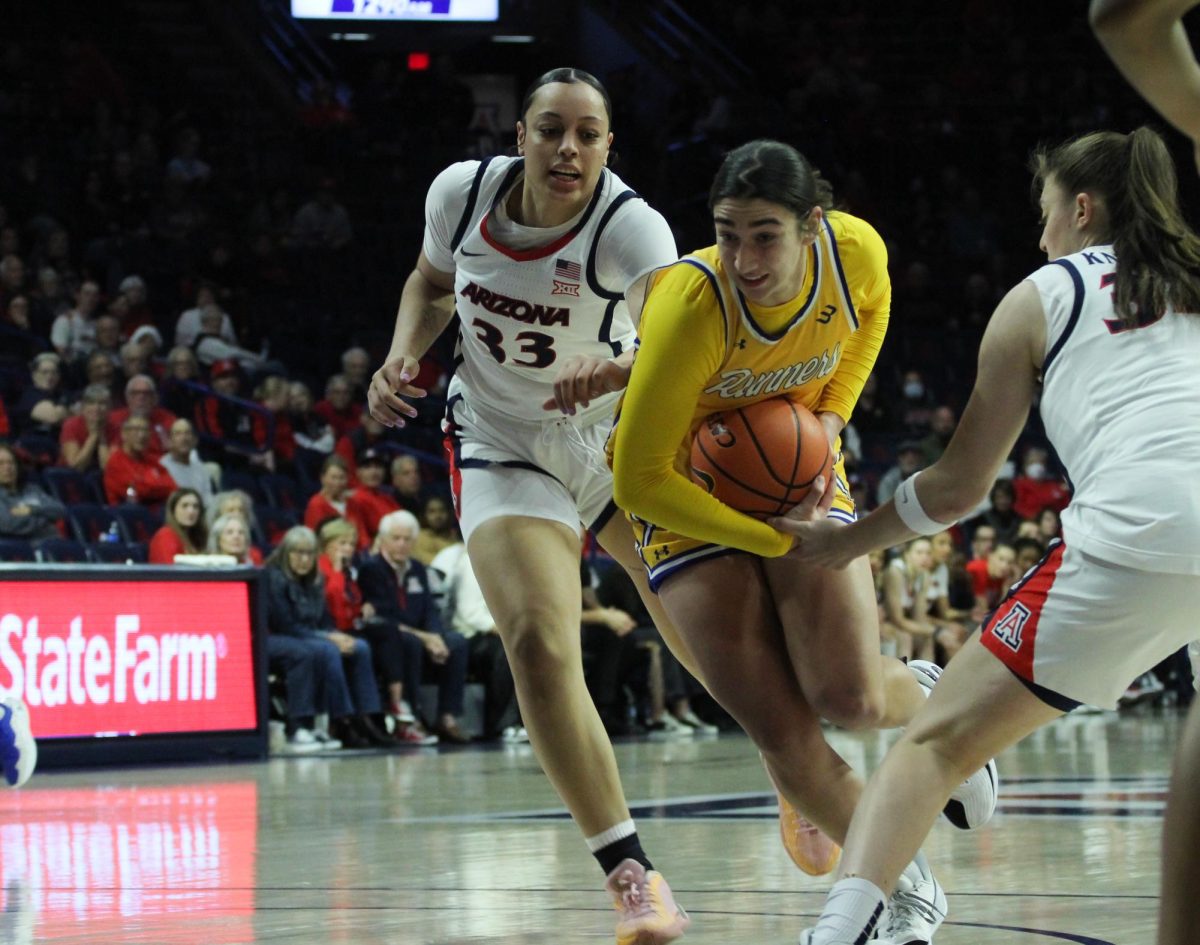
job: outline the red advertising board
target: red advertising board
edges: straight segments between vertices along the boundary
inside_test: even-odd
[[[246,581],[180,580],[6,580],[0,583],[0,696],[16,692],[28,705],[35,734],[41,739],[250,730],[257,728],[254,641]]]

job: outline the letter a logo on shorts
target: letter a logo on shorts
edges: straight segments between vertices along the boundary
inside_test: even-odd
[[[1021,645],[1023,629],[1032,612],[1025,605],[1017,601],[1005,617],[993,626],[992,631],[994,636],[1015,652],[1019,651]]]

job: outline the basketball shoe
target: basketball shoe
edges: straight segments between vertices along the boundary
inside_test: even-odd
[[[795,865],[808,875],[818,876],[826,874],[836,866],[841,854],[840,846],[804,817],[780,792],[768,767],[762,758],[769,779],[776,792],[780,811],[779,820],[780,835],[785,850]]]
[[[28,711],[24,702],[18,696],[8,696],[0,700],[0,773],[6,786],[19,787],[26,783],[33,773],[37,762],[37,745],[31,731]]]
[[[680,937],[691,922],[686,912],[676,904],[668,884],[658,871],[648,871],[635,859],[624,859],[607,877],[606,888],[613,898],[614,907],[618,914],[616,930],[616,945],[663,945]]]
[[[998,789],[998,771],[994,759],[990,759],[984,766],[969,777],[953,791],[943,810],[944,815],[955,827],[965,830],[976,829],[989,821],[995,811]],[[942,668],[934,663],[922,660],[910,660],[907,665],[928,696],[942,673]]]
[[[879,945],[928,945],[948,914],[948,903],[943,889],[929,870],[909,867],[900,877],[888,903],[877,930],[875,942]]]

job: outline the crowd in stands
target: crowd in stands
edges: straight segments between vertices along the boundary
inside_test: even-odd
[[[524,738],[507,663],[457,533],[440,453],[439,411],[451,360],[448,338],[430,352],[415,383],[431,391],[416,422],[399,431],[385,429],[364,412],[366,386],[386,346],[401,271],[420,245],[424,187],[443,164],[507,146],[505,134],[485,127],[448,55],[427,75],[404,74],[384,58],[349,64],[343,87],[315,86],[297,129],[295,165],[262,159],[252,180],[219,109],[203,109],[186,89],[130,79],[148,65],[90,38],[53,43],[17,30],[0,61],[0,374],[0,558],[12,561],[174,562],[211,554],[266,569],[274,667],[289,689],[287,736],[292,749],[465,740],[461,720],[466,679],[486,684],[485,736]],[[753,15],[735,11],[723,41],[766,71],[744,89],[696,88],[696,76],[675,75],[667,122],[656,98],[638,94],[653,78],[646,63],[606,76],[616,104],[620,173],[668,215],[683,251],[712,242],[703,195],[723,148],[763,133],[793,141],[820,166],[843,206],[874,223],[888,241],[895,294],[890,336],[842,440],[859,509],[887,500],[902,480],[936,460],[949,440],[973,376],[974,351],[1000,290],[1037,265],[1033,211],[1022,205],[1025,154],[1037,140],[1132,115],[1131,98],[1107,68],[1095,70],[1111,94],[1072,95],[1089,76],[1086,55],[1062,56],[1058,35],[1020,41],[994,25],[1012,14],[973,3],[929,40],[958,50],[916,87],[883,79],[903,74],[903,56],[859,13],[827,13],[819,59],[763,53],[794,31],[773,28],[787,5],[770,2]],[[885,644],[903,655],[950,657],[1002,591],[1045,549],[1071,493],[1034,420],[987,503],[954,530],[875,561]],[[610,731],[678,736],[710,728],[691,707],[703,692],[672,658],[619,572],[601,561],[584,564],[582,636],[591,690]],[[1003,58],[1012,100],[976,109],[978,60]],[[418,689],[437,685],[437,710],[423,719]],[[1109,101],[1108,114],[1081,114],[1075,101]],[[763,83],[784,113],[764,113]],[[1054,41],[1055,57],[1035,56],[1037,43]]]

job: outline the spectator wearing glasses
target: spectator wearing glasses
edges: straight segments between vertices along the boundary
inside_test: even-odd
[[[143,416],[129,415],[121,425],[121,445],[111,453],[104,472],[104,487],[107,500],[111,505],[129,501],[153,507],[160,506],[178,486],[169,472],[150,456],[148,449],[152,434],[150,421]]]
[[[153,379],[148,374],[134,374],[125,385],[125,407],[115,409],[109,414],[108,429],[110,447],[119,441],[121,429],[126,419],[132,416],[147,419],[151,433],[146,449],[147,455],[154,461],[160,459],[169,447],[171,427],[177,419],[175,414],[158,403],[158,391]]]

